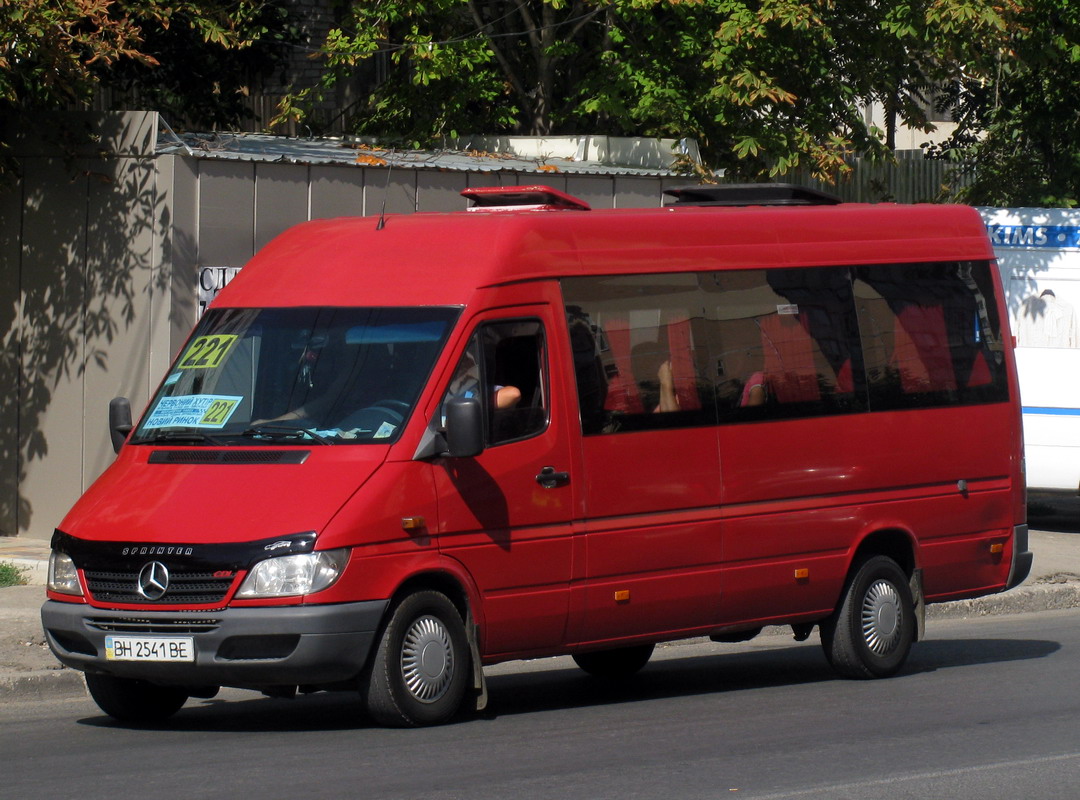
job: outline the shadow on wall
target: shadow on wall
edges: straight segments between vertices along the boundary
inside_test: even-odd
[[[117,145],[115,155],[86,151],[64,155],[45,150],[40,143],[18,149],[18,179],[0,185],[0,384],[7,389],[0,396],[0,535],[16,535],[32,529],[44,535],[113,457],[107,434],[106,413],[108,398],[120,394],[142,398],[147,392],[152,309],[168,298],[169,271],[158,268],[156,252],[168,252],[169,218],[162,210],[156,161],[129,143],[134,132],[146,137],[145,131],[99,129],[100,140]],[[123,126],[119,118],[106,121]]]

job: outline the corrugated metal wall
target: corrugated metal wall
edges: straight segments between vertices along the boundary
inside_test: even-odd
[[[970,171],[955,163],[941,160],[923,159],[921,151],[899,151],[896,163],[876,163],[854,158],[849,161],[852,170],[834,185],[813,179],[805,171],[798,171],[783,180],[815,188],[837,195],[846,202],[868,202],[933,203],[947,202],[957,189],[970,183],[973,177]]]
[[[0,399],[0,535],[27,534],[47,538],[65,510],[113,457],[105,431],[108,400],[119,393],[146,398],[155,375],[164,368],[167,356],[170,273],[162,255],[169,243],[169,199],[162,189],[170,184],[171,163],[150,157],[156,133],[154,121],[145,114],[122,120],[110,116],[99,129],[114,156],[99,159],[90,153],[69,162],[37,150],[33,140],[16,143],[22,169],[21,180],[0,190],[0,327],[4,345],[0,372],[5,390]]]

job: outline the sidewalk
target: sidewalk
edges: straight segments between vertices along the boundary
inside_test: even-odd
[[[6,698],[30,699],[34,698],[85,695],[81,673],[63,667],[55,660],[45,643],[38,610],[44,601],[49,547],[47,541],[0,537],[0,562],[13,563],[24,570],[30,585],[0,589],[0,701]],[[1029,546],[1035,557],[1031,574],[1022,585],[1006,593],[968,600],[928,606],[927,620],[1029,612],[1080,607],[1080,533],[1031,531]]]

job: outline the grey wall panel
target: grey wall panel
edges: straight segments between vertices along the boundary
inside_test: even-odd
[[[312,219],[360,216],[364,215],[364,183],[366,170],[353,166],[325,166],[319,165],[310,167],[310,215]]]
[[[254,250],[254,223],[255,167],[254,162],[206,161],[199,164],[199,266],[241,266],[252,257]]]
[[[698,185],[700,180],[693,176],[686,176],[684,177],[668,177],[662,178],[660,183],[661,203],[667,205],[674,202],[674,198],[664,195],[662,191],[672,188],[677,188]]]
[[[309,218],[309,180],[308,169],[305,165],[283,164],[258,164],[255,173],[255,250],[260,249],[281,232]]]
[[[417,171],[417,211],[461,211],[466,209],[470,203],[459,193],[467,187],[467,172],[453,172]]]
[[[31,159],[24,164],[25,194],[22,252],[22,287],[23,347],[21,355],[22,381],[19,394],[20,409],[18,441],[21,485],[18,513],[18,528],[44,539],[79,495],[82,486],[83,374],[85,359],[83,336],[84,269],[86,237],[87,183],[83,164],[76,165],[76,179],[61,160]]]
[[[521,186],[527,186],[538,185],[547,186],[560,191],[566,192],[568,183],[569,176],[563,174],[552,172],[544,173],[515,173],[513,184]]]
[[[171,167],[159,176],[159,187],[163,194],[159,212],[159,225],[161,232],[162,281],[168,276],[169,285],[168,304],[159,311],[154,323],[155,343],[163,312],[168,323],[168,335],[163,354],[157,346],[152,353],[153,381],[179,350],[195,323],[199,256],[199,162],[193,159],[169,156],[157,159],[160,164],[168,163]]]
[[[472,172],[466,173],[468,187],[485,187],[502,185],[502,177],[501,173],[492,171],[486,172]]]
[[[619,208],[654,208],[661,205],[661,182],[659,178],[644,177],[616,176],[614,180],[615,205]]]
[[[378,216],[384,208],[386,214],[413,213],[416,209],[416,189],[417,171],[404,169],[392,170],[385,168],[365,168],[364,188],[365,194],[365,216]]]
[[[133,156],[152,155],[156,147],[159,118],[158,112],[148,111],[37,111],[24,118],[19,128],[9,132],[12,155],[22,158],[49,158],[57,155],[57,143],[62,141],[76,156],[93,159],[99,157],[102,152]],[[46,129],[53,131],[52,137],[43,137],[40,132]]]
[[[90,126],[97,132],[97,150],[105,150],[113,154],[124,156],[152,156],[155,150],[158,136],[159,114],[154,111],[110,111],[108,112],[91,112]],[[93,152],[88,146],[87,151]]]
[[[22,181],[15,181],[0,188],[0,344],[0,386],[4,387],[0,394],[0,536],[12,536],[18,533],[17,523],[19,500],[19,388],[21,381],[21,366],[19,360],[21,345],[19,287],[20,283],[20,239],[22,223]]]
[[[608,209],[614,206],[613,183],[610,177],[606,176],[576,175],[567,175],[566,192],[588,203],[593,209]]]
[[[85,300],[83,329],[85,340],[82,482],[84,490],[114,459],[107,426],[108,402],[114,396],[128,396],[137,411],[145,405],[149,379],[150,325],[154,296],[166,292],[167,285],[157,285],[161,274],[156,272],[157,171],[151,159],[119,158],[91,163],[91,170],[108,176],[110,182],[90,181],[88,187],[86,258],[84,278]]]

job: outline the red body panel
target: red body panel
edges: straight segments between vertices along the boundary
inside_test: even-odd
[[[241,541],[323,530],[346,501],[376,472],[386,456],[388,447],[313,449],[304,464],[240,465],[218,464],[148,464],[151,447],[125,447],[119,457],[79,500],[58,527],[64,531],[78,531],[78,537],[86,540],[185,543]]]

